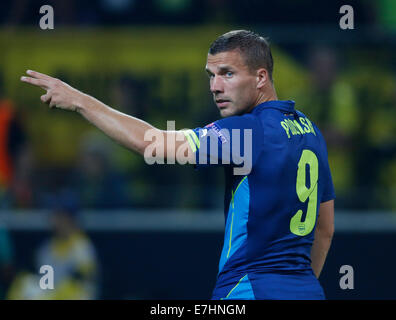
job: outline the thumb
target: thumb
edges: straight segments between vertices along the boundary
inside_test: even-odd
[[[51,97],[51,96],[47,91],[47,94],[41,96],[41,101],[45,103],[48,103],[50,101]]]

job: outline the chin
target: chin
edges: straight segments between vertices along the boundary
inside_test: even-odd
[[[233,116],[237,113],[230,111],[232,110],[227,109],[224,109],[219,111],[220,112],[220,116],[224,118],[227,117]]]

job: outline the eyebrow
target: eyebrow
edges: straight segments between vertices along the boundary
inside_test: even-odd
[[[210,75],[212,75],[213,74],[206,66],[205,71]]]
[[[218,67],[219,71],[220,74],[224,73],[228,71],[234,71],[234,70],[231,66],[227,65],[222,66]],[[205,69],[208,74],[212,75],[214,73],[212,72],[206,67]]]
[[[219,68],[219,72],[222,73],[227,72],[225,71],[235,70],[230,66],[226,65],[224,66],[220,66]]]

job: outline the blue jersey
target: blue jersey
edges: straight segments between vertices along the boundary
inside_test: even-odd
[[[294,101],[269,101],[256,106],[250,113],[221,119],[204,127],[186,131],[185,135],[196,155],[196,167],[214,166],[224,166],[226,175],[225,203],[225,233],[216,286],[213,293],[213,299],[324,299],[323,291],[311,268],[310,252],[320,203],[334,199],[335,195],[327,155],[326,144],[318,128],[302,113],[294,109]]]

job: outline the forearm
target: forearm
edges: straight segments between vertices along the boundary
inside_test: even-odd
[[[331,245],[332,240],[332,236],[323,234],[321,231],[317,230],[315,233],[315,238],[311,250],[311,266],[313,270],[316,277],[319,278],[321,272],[323,267],[329,250]]]
[[[132,116],[127,115],[113,109],[96,99],[88,95],[83,93],[58,79],[49,76],[35,71],[28,70],[27,72],[30,77],[22,76],[21,81],[40,87],[48,92],[41,96],[41,101],[48,104],[52,108],[54,107],[65,110],[76,111],[92,124],[101,130],[118,143],[146,157],[160,157],[161,159],[171,157],[172,159],[177,158],[180,163],[185,163],[186,157],[189,163],[194,163],[195,157],[190,148],[182,148],[182,153],[177,153],[179,147],[183,146],[188,143],[182,131],[166,131],[157,129],[146,122]],[[146,148],[153,143],[153,149]],[[148,150],[148,155],[145,154],[145,150]]]
[[[92,124],[98,128],[118,143],[142,155],[144,154],[144,150],[150,142],[148,141],[144,141],[144,137],[147,130],[156,130],[153,126],[137,118],[127,115],[109,107],[95,98],[85,94],[82,94],[76,102],[76,111]]]

